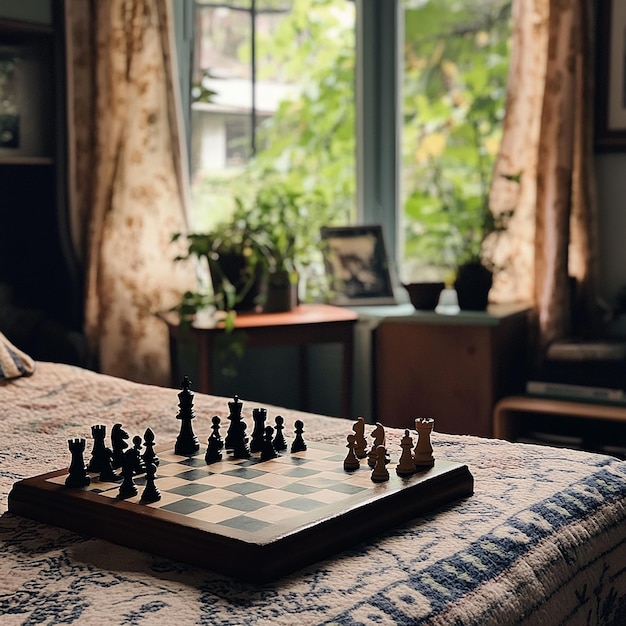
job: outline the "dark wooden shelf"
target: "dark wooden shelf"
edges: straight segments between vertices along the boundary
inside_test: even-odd
[[[35,34],[53,34],[53,29],[51,25],[4,18],[0,18],[0,29],[5,33],[26,34],[30,33]]]
[[[52,157],[44,156],[9,156],[0,154],[0,165],[50,165],[54,164],[54,160]]]

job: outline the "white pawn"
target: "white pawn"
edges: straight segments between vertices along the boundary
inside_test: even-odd
[[[397,466],[396,467],[396,473],[400,476],[407,476],[415,473],[416,469],[412,451],[413,445],[413,440],[409,433],[409,429],[405,429],[405,434],[401,441],[402,452]]]
[[[433,450],[431,442],[431,436],[434,426],[434,418],[417,418],[415,421],[415,427],[418,433],[418,441],[414,453],[414,462],[417,467],[425,467],[432,466],[434,462]]]
[[[389,480],[390,476],[386,466],[386,451],[385,446],[379,445],[376,450],[376,458],[374,468],[371,475],[371,480],[374,482],[384,482]]]
[[[352,471],[356,470],[360,468],[360,462],[355,452],[356,451],[357,439],[356,435],[352,434],[347,435],[347,442],[348,453],[344,461],[343,466],[345,471]]]

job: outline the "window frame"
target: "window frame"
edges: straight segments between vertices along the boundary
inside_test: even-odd
[[[403,14],[399,0],[354,0],[356,4],[356,75],[355,79],[357,191],[357,225],[381,224],[393,276],[397,277],[398,261],[401,243],[400,220],[400,167],[401,109],[400,78],[402,74],[402,48]],[[194,0],[180,0],[173,3],[175,36],[185,135],[190,151],[190,103],[194,26]]]

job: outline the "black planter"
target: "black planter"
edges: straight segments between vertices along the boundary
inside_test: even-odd
[[[456,280],[454,286],[457,292],[460,310],[477,311],[484,311],[487,309],[489,292],[493,282],[493,275],[491,271],[479,262],[472,262],[461,265],[458,269]]]
[[[264,297],[263,312],[268,313],[288,312],[297,307],[298,303],[298,282],[293,280],[289,272],[282,271],[273,273],[268,276]]]
[[[237,296],[237,302],[233,309],[241,312],[251,311],[258,307],[262,289],[262,271],[259,265],[256,271],[250,268],[249,263],[243,255],[232,253],[220,253],[218,258],[209,260],[209,266],[214,292],[218,294],[224,294],[223,282],[224,278],[234,286]]]

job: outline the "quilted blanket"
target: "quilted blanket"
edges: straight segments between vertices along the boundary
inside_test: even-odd
[[[475,495],[441,508],[271,584],[257,585],[242,583],[202,569],[25,519],[7,512],[7,496],[15,480],[68,466],[67,438],[88,437],[91,424],[122,422],[129,431],[142,432],[150,426],[161,440],[174,440],[178,431],[176,390],[141,385],[64,365],[39,362],[33,376],[0,382],[0,618],[1,624],[222,624],[226,625],[413,624],[437,625],[584,624],[625,624],[626,601],[626,464],[612,457],[561,449],[433,433],[434,455],[468,465],[475,479]],[[303,419],[308,440],[344,444],[353,422],[280,409],[286,419]],[[195,394],[196,418],[228,415],[227,398]],[[398,445],[403,432],[387,429],[390,446]],[[244,415],[249,418],[256,403],[244,399]],[[267,406],[270,415],[279,409]]]

